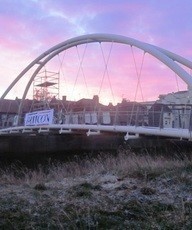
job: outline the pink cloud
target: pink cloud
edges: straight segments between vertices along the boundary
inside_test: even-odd
[[[145,3],[139,0],[135,1],[82,1],[72,0],[69,2],[58,1],[51,1],[24,1],[19,4],[14,4],[10,2],[7,6],[2,3],[1,7],[2,11],[0,15],[0,47],[1,53],[4,57],[3,61],[9,68],[19,72],[27,65],[26,60],[31,61],[48,49],[58,43],[81,34],[90,33],[111,33],[120,34],[157,45],[170,50],[191,59],[192,55],[190,44],[192,38],[191,15],[190,9],[191,2],[180,3],[176,0],[178,4],[166,1]],[[113,47],[110,59],[108,65],[108,71],[104,76],[105,65],[100,47],[89,43],[90,51],[86,50],[86,55],[83,61],[83,69],[87,83],[93,93],[99,92],[102,77],[104,77],[102,90],[107,92],[108,98],[111,93],[109,84],[108,73],[110,78],[114,92],[120,99],[123,95],[130,99],[134,99],[137,85],[137,75],[133,58],[130,47],[117,45],[117,48]],[[143,92],[146,98],[157,97],[160,92],[164,93],[177,90],[177,85],[174,73],[167,68],[163,68],[163,64],[152,58],[145,57],[144,64],[141,76],[141,83]],[[64,68],[66,81],[72,84],[77,76],[79,60],[77,56],[77,50],[74,48],[67,51],[68,55]],[[138,72],[142,61],[142,51],[134,49],[134,53],[137,67]],[[87,86],[81,69],[76,83],[81,89]],[[105,53],[105,59],[108,56],[111,44],[103,46]],[[56,60],[47,64],[51,69],[55,66]],[[84,47],[78,47],[81,58],[83,53]],[[183,82],[179,79],[179,85],[181,89],[185,88]],[[1,80],[6,75],[5,70],[0,73]],[[139,88],[137,96],[141,98],[141,91]],[[13,8],[9,7],[11,3]]]
[[[95,48],[91,43],[90,51],[87,47],[86,55],[83,60],[82,60],[84,48],[78,48],[81,59],[79,60],[77,53],[77,48],[73,48],[67,52],[63,68],[64,74],[63,79],[71,85],[71,90],[72,92],[74,83],[76,80],[76,91],[80,86],[80,95],[84,95],[82,89],[84,86],[84,93],[86,92],[86,88],[88,85],[88,91],[93,92],[93,94],[98,94],[99,92],[104,99],[106,94],[110,101],[114,95],[121,99],[122,95],[128,99],[132,100],[136,99],[142,101],[143,99],[148,100],[153,98],[154,100],[158,98],[159,94],[164,94],[170,92],[178,91],[178,84],[181,90],[185,88],[181,80],[177,79],[174,73],[167,67],[149,54],[144,55],[144,60],[141,75],[139,76],[143,55],[143,51],[132,48],[136,62],[137,68],[136,70],[133,55],[129,46],[118,46],[119,50],[114,48],[111,52],[111,54],[106,72],[105,65],[99,43]],[[104,51],[106,60],[109,53],[110,44],[102,45]],[[82,61],[82,69],[80,69],[79,64]],[[140,76],[140,82],[138,86],[138,79]],[[93,51],[97,50],[97,53]],[[91,49],[94,47],[94,50]],[[73,54],[73,57],[70,55]]]

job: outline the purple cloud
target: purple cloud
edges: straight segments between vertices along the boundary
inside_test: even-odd
[[[6,88],[15,77],[13,72],[18,73],[29,63],[43,52],[60,42],[70,38],[84,34],[97,33],[108,33],[124,35],[130,37],[162,47],[179,54],[189,59],[192,59],[192,49],[190,48],[192,37],[192,13],[191,15],[192,4],[190,0],[180,1],[181,0],[170,1],[164,0],[160,1],[126,0],[113,1],[109,0],[95,0],[91,1],[87,0],[82,1],[74,0],[54,0],[56,1],[48,0],[18,0],[7,0],[1,2],[0,13],[0,46],[1,56],[0,61],[1,71],[0,76],[3,81],[3,87]],[[143,72],[146,77],[145,81],[142,79],[143,90],[148,98],[152,98],[155,88],[157,93],[171,91],[171,81],[166,85],[162,83],[162,76],[168,74],[172,77],[173,73],[169,70],[164,71],[154,67],[152,63],[145,63],[145,68]],[[135,73],[133,60],[132,65],[128,70],[127,60],[131,58],[120,46],[117,50],[113,50],[115,56],[120,62],[118,66],[111,58],[110,68],[114,66],[116,69],[110,72],[115,83],[114,87],[119,97],[123,94],[122,90],[131,89],[130,82],[136,87],[136,83],[131,80],[123,88],[120,83],[125,71],[133,77]],[[93,58],[93,62],[88,64],[92,67],[94,73],[99,74],[88,80],[88,83],[99,82],[104,66],[100,63],[96,65]],[[141,59],[136,53],[137,64],[139,67]],[[91,71],[86,69],[86,74],[91,75]],[[2,78],[7,74],[10,74],[6,79]],[[108,87],[106,82],[103,87]],[[89,52],[88,57],[93,54]],[[78,64],[79,60],[75,59]],[[100,53],[101,62],[102,57]],[[181,84],[183,89],[183,82]]]

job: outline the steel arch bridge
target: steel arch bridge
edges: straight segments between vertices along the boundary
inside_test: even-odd
[[[91,43],[100,43],[105,42],[112,43],[116,43],[128,45],[132,47],[136,47],[151,55],[163,63],[174,72],[187,84],[188,88],[189,95],[192,95],[192,77],[180,64],[191,69],[192,69],[192,62],[189,60],[174,53],[156,46],[143,42],[124,36],[112,34],[89,34],[87,35],[79,36],[65,41],[54,46],[43,53],[29,64],[15,79],[9,86],[5,91],[1,97],[1,99],[5,99],[5,98],[19,80],[24,77],[27,72],[34,68],[33,72],[30,77],[24,90],[18,111],[18,117],[20,117],[23,109],[23,105],[30,87],[34,80],[36,76],[47,63],[57,55],[62,52],[68,49],[79,45]],[[178,138],[182,138],[191,139],[191,132],[190,128],[184,129],[171,128],[169,129],[164,128],[159,125],[159,127],[146,127],[135,125],[117,125],[113,124],[109,126],[106,125],[104,126],[100,124],[93,125],[79,124],[55,124],[40,126],[27,127],[22,125],[19,123],[14,127],[10,127],[5,129],[1,129],[0,133],[4,134],[9,133],[29,133],[33,132],[37,133],[54,131],[58,131],[60,134],[65,133],[73,133],[73,131],[86,131],[87,135],[95,134],[100,134],[100,132],[116,132],[125,133],[125,139],[129,138],[131,133],[135,137],[142,135],[147,135],[164,136]]]

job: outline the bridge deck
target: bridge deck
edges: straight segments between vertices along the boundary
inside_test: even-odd
[[[55,124],[51,124],[53,125],[31,126],[25,126],[11,127],[3,129],[0,130],[0,135],[9,135],[20,134],[18,135],[34,134],[36,135],[44,133],[55,133],[59,134],[72,133],[70,134],[77,133],[88,136],[91,135],[98,135],[102,133],[123,133],[125,134],[124,139],[127,140],[131,138],[138,138],[140,135],[145,136],[159,136],[173,138],[185,139],[190,141],[192,138],[192,132],[188,130],[190,129],[174,128],[164,128],[144,126],[133,126],[125,125],[127,126],[119,125],[97,125],[75,124],[61,124],[63,125]]]

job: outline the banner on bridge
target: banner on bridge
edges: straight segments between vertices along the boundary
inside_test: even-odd
[[[24,122],[25,126],[29,126],[46,125],[53,124],[53,111],[54,111],[52,108],[51,110],[47,110],[39,111],[28,113],[25,115],[25,120]]]

